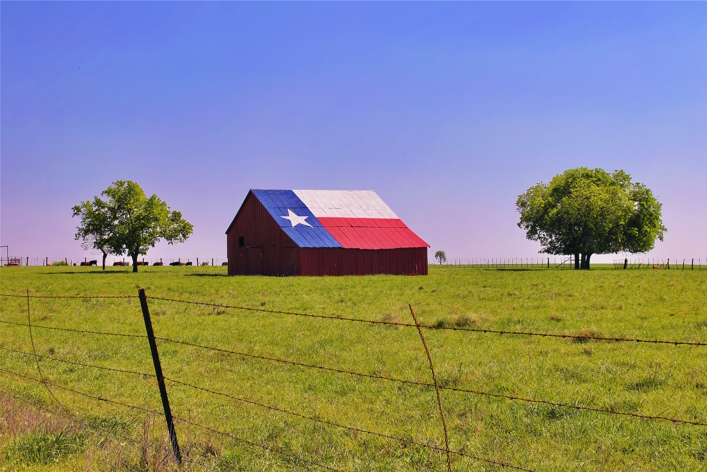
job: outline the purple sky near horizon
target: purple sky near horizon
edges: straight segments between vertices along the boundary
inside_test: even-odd
[[[162,241],[145,258],[226,258],[226,229],[250,188],[313,189],[373,189],[434,250],[445,249],[448,258],[537,257],[539,248],[516,225],[515,198],[529,187],[575,166],[622,169],[650,188],[663,204],[663,220],[669,232],[645,258],[707,258],[707,3],[285,3],[1,2],[0,35],[0,241],[14,256],[91,258],[73,238],[78,221],[71,218],[71,207],[98,194],[117,178],[137,181],[148,194],[157,193],[196,227],[188,243],[169,247]]]

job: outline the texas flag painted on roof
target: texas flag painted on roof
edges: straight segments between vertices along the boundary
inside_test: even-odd
[[[299,247],[316,248],[389,249],[430,247],[427,243],[410,230],[374,191],[310,190],[252,190],[252,192],[284,231]]]

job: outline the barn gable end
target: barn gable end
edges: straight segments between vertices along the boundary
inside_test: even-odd
[[[227,231],[228,275],[298,275],[297,267],[299,255],[299,248],[289,236],[284,232],[257,198],[250,191]]]

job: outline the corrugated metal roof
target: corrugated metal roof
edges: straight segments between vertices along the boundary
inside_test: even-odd
[[[398,219],[398,217],[374,191],[312,190],[294,190],[294,192],[316,217],[376,218]]]
[[[322,248],[382,249],[415,248],[430,247],[427,243],[410,230],[374,191],[308,190],[251,190],[283,230],[299,247]]]
[[[342,247],[323,226],[303,202],[290,190],[252,190],[253,193],[273,217],[278,224],[299,247],[318,247],[337,248]]]

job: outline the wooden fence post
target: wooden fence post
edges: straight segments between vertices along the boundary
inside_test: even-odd
[[[181,467],[182,459],[177,438],[170,407],[166,388],[160,362],[146,298],[144,289],[139,289],[139,297],[150,347],[157,379],[171,443],[176,461]]]

